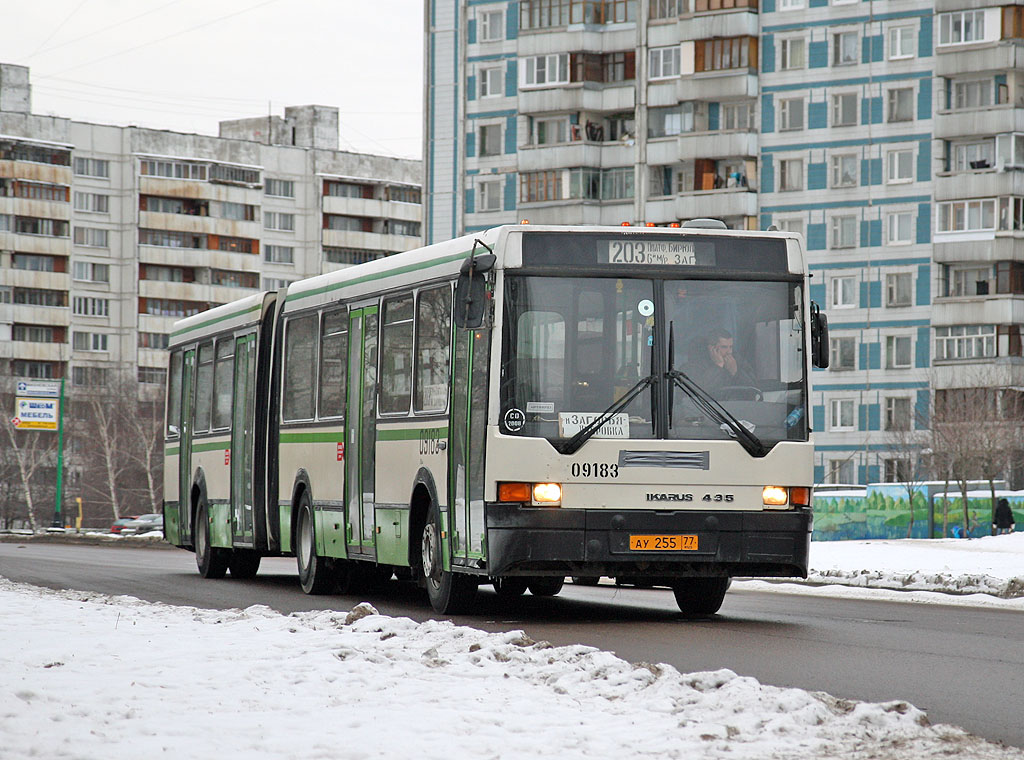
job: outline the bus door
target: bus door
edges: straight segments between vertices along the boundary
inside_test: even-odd
[[[253,478],[255,374],[256,367],[255,354],[256,345],[254,333],[236,338],[235,349],[233,389],[232,426],[230,453],[232,522],[233,544],[254,545],[253,526]]]
[[[196,349],[185,350],[183,357],[181,392],[181,412],[179,466],[179,515],[180,539],[182,544],[189,544],[192,540],[191,503],[192,469],[191,457],[192,453],[193,412],[194,392],[193,383],[195,371]]]
[[[346,433],[344,454],[345,464],[345,502],[348,556],[375,557],[374,479],[375,475],[376,407],[378,324],[378,305],[351,309],[349,318],[348,367]]]
[[[467,330],[455,328],[454,357],[451,382],[452,396],[449,429],[450,468],[448,476],[449,500],[449,519],[447,524],[450,535],[453,561],[457,564],[475,564],[474,560],[484,557],[484,454],[486,425],[488,365],[490,329]]]

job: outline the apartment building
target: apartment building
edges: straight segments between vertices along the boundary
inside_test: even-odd
[[[421,245],[421,163],[417,161],[339,151],[338,109],[321,106],[289,107],[280,115],[221,122],[218,137],[90,123],[32,114],[29,70],[24,67],[0,63],[0,374],[13,378],[67,378],[73,387],[105,386],[125,370],[156,388],[166,374],[165,349],[174,320],[253,293],[277,288],[292,281]]]
[[[431,0],[425,4],[425,238],[430,241],[521,218],[552,223],[666,223],[704,216],[721,218],[732,228],[798,230],[805,235],[814,279],[810,293],[831,317],[831,368],[814,374],[813,422],[819,444],[816,481],[848,483],[898,479],[905,464],[892,452],[891,439],[927,429],[932,398],[955,404],[963,388],[998,387],[994,402],[1020,404],[1023,303],[1024,257],[1018,242],[1024,229],[1024,63],[1020,59],[1024,25],[1022,6],[990,6],[980,1],[732,0]]]

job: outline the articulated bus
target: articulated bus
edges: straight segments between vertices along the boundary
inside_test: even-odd
[[[808,419],[809,367],[828,365],[827,320],[809,299],[803,240],[793,233],[728,230],[715,220],[694,220],[681,228],[504,226],[293,283],[180,320],[171,337],[165,444],[165,534],[170,543],[193,551],[202,577],[253,577],[264,556],[295,556],[301,588],[311,594],[343,591],[354,583],[394,577],[420,583],[438,613],[470,610],[479,585],[491,585],[500,597],[558,594],[566,576],[670,585],[683,613],[712,614],[720,608],[731,578],[806,576],[812,516],[813,444]]]

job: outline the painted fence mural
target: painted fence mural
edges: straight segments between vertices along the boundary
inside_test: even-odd
[[[944,484],[927,483],[914,493],[913,526],[907,488],[898,484],[871,484],[866,487],[816,492],[814,496],[814,527],[812,539],[817,541],[908,538],[924,538],[929,538],[929,500],[934,514],[932,538],[964,537],[962,495],[957,491],[951,491],[944,495]],[[973,485],[968,494],[969,537],[990,536],[992,511],[991,490]],[[996,488],[996,498],[1006,498],[1014,514],[1017,530],[1024,530],[1024,492]]]

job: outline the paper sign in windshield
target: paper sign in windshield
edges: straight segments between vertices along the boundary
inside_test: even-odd
[[[577,412],[560,412],[559,417],[559,432],[561,437],[566,438],[571,437],[599,417],[601,413]],[[598,430],[592,437],[596,438],[629,438],[629,416],[625,413],[618,413],[610,417]]]

